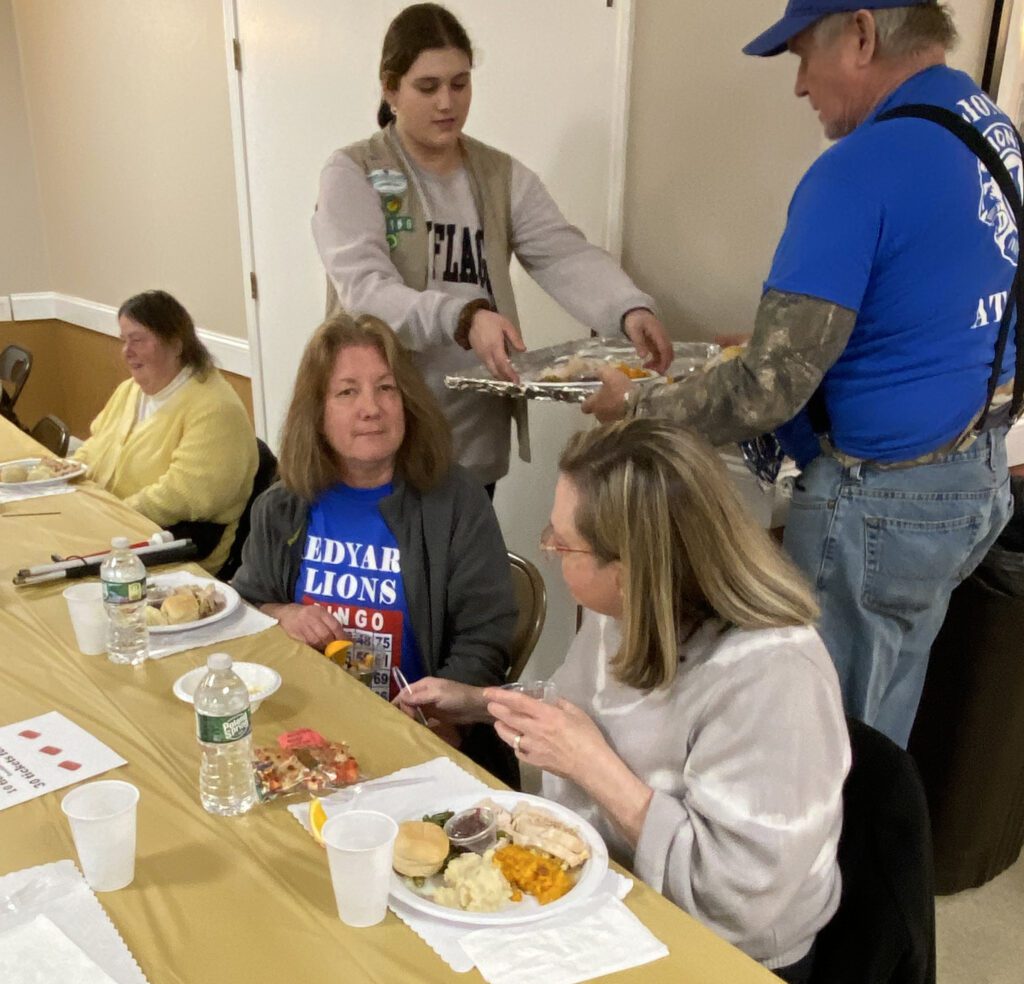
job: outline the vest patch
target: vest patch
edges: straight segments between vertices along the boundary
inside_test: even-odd
[[[385,219],[386,238],[390,250],[394,251],[398,247],[400,233],[414,231],[414,219],[409,215],[401,213],[403,199],[408,190],[408,180],[402,172],[392,169],[384,168],[371,170],[367,176],[374,189],[378,193]]]

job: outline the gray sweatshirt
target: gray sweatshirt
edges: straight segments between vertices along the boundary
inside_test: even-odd
[[[644,693],[617,682],[607,667],[622,638],[617,621],[588,612],[563,666],[555,673],[559,694],[588,712],[628,768],[655,790],[635,852],[592,800],[575,783],[544,773],[544,794],[578,812],[602,832],[613,855],[645,882],[769,969],[799,961],[838,906],[841,880],[836,855],[842,823],[842,785],[850,764],[849,740],[835,670],[817,631],[808,627],[745,631],[708,621],[684,647],[678,674],[669,688]]]
[[[511,405],[506,400],[444,388],[444,374],[479,364],[475,356],[452,341],[460,312],[469,300],[490,297],[480,239],[484,232],[464,169],[439,178],[405,161],[406,179],[422,200],[431,230],[433,254],[426,291],[407,286],[391,259],[381,198],[361,166],[342,150],[331,156],[321,175],[318,205],[311,224],[321,258],[344,308],[352,314],[373,314],[392,326],[415,359],[451,424],[458,460],[485,482],[495,481],[508,471]],[[653,300],[637,288],[608,253],[589,243],[579,230],[568,223],[536,174],[515,160],[511,172],[511,249],[529,275],[576,319],[605,336],[617,335],[623,314],[634,308],[654,308]],[[527,344],[551,344],[555,339],[531,338],[526,331]]]

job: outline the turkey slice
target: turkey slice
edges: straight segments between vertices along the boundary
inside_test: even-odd
[[[549,812],[526,803],[519,803],[512,814],[512,842],[519,846],[541,850],[567,863],[571,869],[580,866],[591,856],[587,844],[572,827],[562,822]]]

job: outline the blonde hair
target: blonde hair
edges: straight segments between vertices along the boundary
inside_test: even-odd
[[[576,434],[563,452],[558,466],[580,495],[574,523],[602,565],[619,560],[623,569],[623,642],[611,665],[615,678],[640,690],[667,686],[674,679],[682,643],[705,620],[717,616],[729,624],[746,629],[809,625],[815,622],[820,611],[800,573],[765,530],[758,526],[743,507],[717,453],[694,433],[657,419],[639,418]]]
[[[421,491],[431,489],[449,472],[453,458],[450,429],[437,402],[405,349],[400,345],[391,329],[380,319],[367,315],[355,318],[341,311],[318,327],[306,346],[300,363],[292,396],[282,430],[279,475],[284,486],[307,502],[313,502],[323,491],[340,481],[338,456],[328,443],[323,430],[324,410],[329,383],[339,351],[352,347],[370,346],[377,350],[393,374],[403,402],[406,434],[396,454],[396,471],[408,484]]]

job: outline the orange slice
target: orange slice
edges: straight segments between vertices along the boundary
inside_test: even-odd
[[[341,667],[346,668],[348,660],[348,656],[352,646],[352,641],[347,639],[333,640],[325,647],[324,654],[327,658]]]
[[[328,818],[327,814],[320,799],[314,797],[310,803],[309,821],[311,832],[314,838],[318,843],[323,844],[322,829]]]

